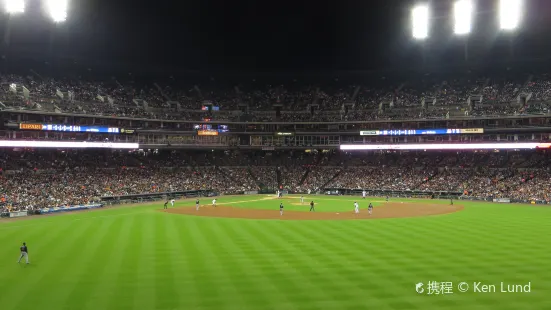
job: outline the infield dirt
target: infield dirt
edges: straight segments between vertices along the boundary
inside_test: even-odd
[[[208,206],[204,206],[197,210],[193,207],[184,207],[162,210],[167,213],[209,217],[252,219],[269,219],[292,220],[342,220],[365,219],[400,218],[426,216],[446,214],[461,211],[464,207],[457,205],[419,204],[417,203],[388,203],[383,206],[375,207],[371,216],[366,209],[361,209],[359,214],[354,213],[353,210],[342,212],[320,212],[298,211],[284,211],[284,215],[280,215],[279,209],[270,210],[258,209],[251,209],[234,206],[228,206],[220,205],[216,207]]]

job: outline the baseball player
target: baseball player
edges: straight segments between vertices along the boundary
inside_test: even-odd
[[[354,202],[354,211],[357,215],[359,212],[359,204],[356,202]]]
[[[304,197],[301,195],[300,200],[302,205],[304,202]]]
[[[389,196],[387,194],[386,196],[386,200],[388,203],[389,199]]]
[[[24,256],[27,264],[29,264],[28,251],[28,247],[27,249],[26,243],[22,243],[24,244],[20,247],[20,256],[18,262],[19,263]]]
[[[310,206],[310,211],[314,211],[315,213],[314,203],[315,202],[311,201]]]
[[[216,199],[213,199],[212,202],[212,206],[215,207],[216,207]]]
[[[196,199],[195,205],[196,207],[196,209],[198,212],[200,205],[199,199]]]
[[[368,213],[371,215],[372,214],[373,206],[371,202],[368,207]]]
[[[164,204],[164,209],[167,209],[167,206],[169,201],[167,200]]]
[[[366,197],[366,191],[364,191],[366,190],[362,191],[362,198],[365,199]]]
[[[451,198],[450,201],[450,205],[454,206],[453,205],[453,198]]]
[[[283,214],[284,207],[282,202],[281,204],[280,202],[280,207],[279,205],[280,211],[280,216],[284,215]]]

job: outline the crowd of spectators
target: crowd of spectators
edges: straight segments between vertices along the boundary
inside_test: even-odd
[[[349,154],[342,152],[311,154],[298,161],[276,161],[273,165],[260,161],[260,166],[249,160],[244,166],[242,159],[255,156],[251,154],[219,160],[220,156],[211,152],[138,152],[86,151],[72,152],[50,151],[11,151],[2,153],[0,160],[0,196],[2,209],[20,210],[81,204],[99,200],[105,196],[120,196],[136,194],[208,189],[228,194],[250,191],[285,189],[294,192],[314,192],[329,188],[405,191],[409,190],[458,192],[467,196],[500,198],[548,200],[551,183],[551,156],[546,152],[491,152],[391,153]],[[291,156],[278,152],[278,157]]]
[[[213,83],[205,85],[181,85],[161,86],[155,83],[150,84],[119,81],[112,79],[104,81],[86,81],[77,78],[52,79],[34,74],[30,76],[0,75],[2,90],[0,101],[7,108],[30,109],[109,116],[158,119],[199,120],[207,115],[201,109],[205,104],[219,107],[220,111],[209,113],[209,118],[232,121],[317,121],[378,120],[424,118],[444,118],[452,116],[497,116],[532,113],[548,113],[549,107],[547,103],[551,98],[551,76],[541,75],[521,80],[502,80],[487,78],[432,80],[412,80],[399,83],[390,82],[374,87],[356,85],[342,86],[338,83],[323,86],[273,85],[262,86],[255,84],[237,87],[218,86]],[[528,104],[522,105],[516,99],[522,94],[531,94]],[[468,96],[480,95],[482,100],[469,106],[467,102]],[[275,114],[275,105],[281,107],[282,114]],[[26,96],[23,86],[29,91]]]

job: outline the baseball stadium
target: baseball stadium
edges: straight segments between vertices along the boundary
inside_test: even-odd
[[[348,310],[365,309],[388,310],[518,310],[551,309],[551,243],[546,236],[551,226],[551,45],[551,7],[547,0],[344,1],[329,5],[317,2],[264,4],[207,0],[149,4],[127,1],[5,0],[0,4],[0,168],[0,310]]]

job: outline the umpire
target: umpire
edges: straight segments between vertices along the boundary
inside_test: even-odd
[[[315,202],[311,201],[310,206],[310,211],[314,211],[315,213],[314,203]]]

